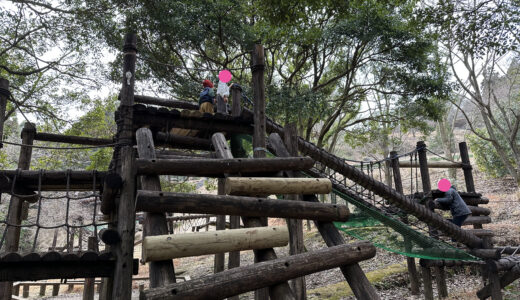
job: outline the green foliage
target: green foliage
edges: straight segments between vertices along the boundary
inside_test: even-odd
[[[498,154],[495,147],[494,148],[491,142],[480,138],[473,134],[468,136],[469,146],[473,154],[476,161],[477,166],[480,170],[493,177],[502,177],[508,174],[508,172],[504,164],[504,161]],[[478,133],[484,136],[488,136],[484,129],[477,129]],[[506,139],[501,138],[499,142],[502,143],[506,143]],[[512,152],[507,154],[512,155]]]
[[[168,181],[165,177],[161,177],[160,181],[161,183],[161,189],[166,192],[190,193],[194,192],[196,189],[196,184],[185,181],[172,182]]]
[[[33,155],[35,159],[32,164],[32,168],[37,169],[68,169],[107,170],[112,156],[112,147],[105,148],[80,149],[64,150],[44,150],[36,149]],[[111,96],[106,99],[85,100],[83,105],[88,111],[68,128],[63,134],[69,135],[95,137],[93,138],[112,138],[116,131],[116,125],[113,115],[116,108],[117,100],[117,96]],[[48,132],[52,132],[53,125],[47,123],[40,126],[39,131]],[[44,143],[48,146],[61,147],[68,147],[65,144]],[[69,145],[72,147],[77,147],[80,145]]]
[[[204,186],[207,191],[213,191],[217,189],[217,180],[215,179],[208,179],[204,181]]]

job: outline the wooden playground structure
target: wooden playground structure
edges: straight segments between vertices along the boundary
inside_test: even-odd
[[[232,108],[229,114],[223,101],[218,101],[216,114],[200,113],[196,104],[153,97],[134,95],[137,37],[128,33],[123,49],[124,60],[119,109],[115,112],[117,129],[114,139],[68,136],[37,132],[32,124],[26,123],[23,130],[18,170],[0,170],[0,191],[11,196],[3,227],[0,249],[0,299],[10,299],[22,285],[13,282],[55,279],[86,278],[84,299],[93,299],[94,286],[98,284],[100,299],[131,299],[133,275],[137,274],[139,260],[133,257],[134,247],[143,247],[142,262],[149,262],[149,288],[140,291],[140,299],[236,299],[245,292],[255,291],[255,299],[306,299],[305,275],[339,267],[357,299],[380,299],[358,263],[376,256],[376,247],[366,240],[347,244],[333,222],[346,222],[351,214],[347,205],[332,203],[321,203],[316,195],[338,192],[388,217],[387,227],[403,228],[411,222],[404,213],[425,225],[426,235],[410,230],[413,238],[426,244],[443,236],[465,245],[463,251],[477,258],[473,261],[442,259],[420,259],[420,276],[413,257],[407,257],[412,294],[418,294],[422,282],[425,299],[433,299],[433,271],[439,296],[448,297],[445,268],[466,264],[480,264],[485,285],[478,293],[479,298],[502,299],[501,289],[520,277],[520,266],[516,255],[518,248],[494,248],[492,241],[493,232],[481,228],[482,224],[491,223],[490,210],[479,206],[489,201],[475,191],[468,151],[465,143],[460,143],[461,162],[428,162],[426,145],[420,141],[412,154],[418,159],[405,161],[395,151],[384,163],[390,163],[395,189],[361,169],[297,136],[294,126],[282,127],[265,116],[264,53],[261,45],[256,45],[252,53],[253,110],[242,107],[240,86],[231,87]],[[29,170],[34,140],[115,148],[109,170],[105,172],[77,170]],[[439,194],[431,188],[429,168],[459,168],[463,170],[466,191],[460,193],[473,212],[466,222],[474,227],[470,230],[461,229],[430,209],[428,204]],[[62,253],[53,248],[46,252],[36,252],[38,232],[53,229],[40,219],[40,207],[52,199],[45,192],[62,191],[66,210],[64,223],[55,226],[67,230],[67,242]],[[218,178],[218,195],[161,192],[160,175],[208,177]],[[215,253],[215,274],[177,282],[172,258]],[[171,213],[195,214],[204,218],[216,217],[216,231],[173,234],[171,222],[176,218]],[[328,248],[305,253],[302,220],[313,220]],[[71,203],[82,197],[93,198],[92,222],[77,224],[70,219]],[[400,171],[406,167],[420,171],[421,192],[405,193]],[[239,134],[252,135],[254,158],[248,158],[227,143],[230,138]],[[32,250],[26,253],[19,252],[20,231],[24,226],[36,229]],[[80,245],[75,252],[72,230],[93,227],[86,250]],[[254,250],[255,264],[240,266],[240,250]],[[136,215],[142,212],[143,243],[135,243]],[[39,212],[35,224],[24,224],[24,214],[30,206]],[[0,110],[9,98],[8,81],[1,79]],[[267,226],[267,217],[287,219],[287,227]],[[279,258],[273,248],[289,244],[290,256]],[[223,265],[226,251],[229,255],[228,269]],[[269,199],[268,195],[284,195],[284,199]],[[98,221],[98,210],[104,215],[105,221]],[[414,198],[426,199],[425,205],[418,203]],[[392,219],[391,214],[398,211],[401,217]],[[201,150],[199,154],[190,154],[187,150]],[[230,216],[227,231],[226,216]],[[85,193],[74,197],[73,192]],[[267,157],[267,151],[276,157]]]

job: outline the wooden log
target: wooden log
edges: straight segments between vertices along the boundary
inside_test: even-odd
[[[292,278],[340,266],[350,264],[373,257],[375,253],[375,247],[367,242],[358,242],[353,244],[336,246],[256,264],[244,267],[236,268],[212,275],[155,289],[147,290],[140,294],[140,299],[220,299],[263,287],[269,286]]]
[[[449,267],[462,266],[469,265],[482,264],[482,262],[478,261],[470,261],[450,260],[435,260],[421,259],[420,258],[419,263],[422,267]]]
[[[433,162],[428,162],[427,166],[429,169],[436,168],[462,168],[462,163],[458,162],[457,163],[446,161],[431,161]],[[417,162],[412,162],[405,160],[399,162],[399,167],[402,168],[415,168],[419,167],[419,163]]]
[[[207,232],[189,233],[174,235],[149,236],[144,238],[143,243],[143,261],[147,262],[185,257],[246,250],[270,248],[286,246],[289,240],[287,227],[283,226],[274,226],[272,227],[265,227],[225,230],[213,232]]]
[[[217,157],[229,159],[234,158],[227,144],[225,136],[221,133],[215,133],[212,137],[212,141],[216,151]],[[293,294],[288,283],[286,281],[281,283],[275,284],[269,287],[269,295],[270,293],[274,299],[290,299],[294,298]],[[261,249],[253,250],[255,258],[255,262],[260,262],[277,259],[275,251],[271,248]],[[242,220],[245,227],[257,227],[264,226],[263,220],[259,218],[242,217]],[[261,292],[256,294],[259,298],[261,296],[265,297],[264,292]]]
[[[487,260],[490,259],[500,259],[501,255],[501,251],[498,249],[472,249],[468,252],[471,254],[477,257],[482,258]]]
[[[495,235],[492,230],[480,229],[465,229],[473,234],[480,237],[492,237]]]
[[[475,206],[468,206],[468,207],[471,211],[473,216],[488,216],[491,214],[491,210],[487,208]],[[473,232],[477,232],[479,231],[475,231]]]
[[[172,260],[156,260],[149,264],[150,282],[151,288],[156,287],[163,286],[170,283],[175,283],[175,277],[174,268]],[[149,213],[145,213],[143,229],[143,238],[168,234],[168,231],[166,219],[164,212],[153,212]],[[155,160],[155,150],[152,133],[148,128],[142,128],[136,131],[136,137],[139,157],[144,159]],[[159,192],[161,191],[161,186],[159,177],[156,175],[149,175],[147,176],[141,176],[141,188],[152,191]]]
[[[464,221],[463,225],[483,224],[487,224],[491,223],[491,218],[488,216],[470,216]]]
[[[340,269],[351,288],[355,296],[359,299],[379,299],[377,292],[368,279],[359,265],[356,263],[354,264],[341,266]],[[315,221],[315,224],[328,247],[330,247],[345,244],[345,242],[342,235],[332,222],[323,222]],[[269,138],[271,149],[277,156],[284,157],[289,157],[290,154],[277,133],[272,133]],[[303,195],[302,200],[309,202],[320,203],[320,202],[315,195]],[[290,171],[287,171],[288,175],[292,175]]]
[[[6,114],[7,101],[10,96],[9,86],[9,82],[8,80],[4,78],[0,78],[0,148],[4,147],[2,142],[4,139],[4,125]]]
[[[289,254],[294,255],[304,253],[305,249],[303,237],[303,224],[301,219],[296,219],[288,218],[286,221],[290,233]],[[298,156],[297,141],[297,128],[295,123],[287,124],[284,129],[284,141],[287,151],[293,156]],[[304,300],[307,298],[306,293],[306,288],[305,277],[299,277],[291,280],[291,286],[297,300]],[[298,201],[302,197],[299,195],[285,195],[285,199]],[[300,201],[299,201],[301,203],[305,203]]]
[[[60,287],[60,284],[53,284],[52,295],[53,296],[58,296]]]
[[[30,285],[28,284],[24,284],[22,285],[23,289],[22,295],[24,298],[28,298],[29,296],[29,291]]]
[[[487,264],[492,272],[505,271],[509,270],[510,269],[519,264],[520,264],[520,257],[513,256],[509,256],[501,259],[495,260],[489,260],[488,259]]]
[[[219,95],[218,94],[216,98],[217,106],[216,104],[217,112],[220,113],[227,114],[227,107],[225,102],[224,101],[223,97],[222,97]]]
[[[433,296],[432,279],[431,271],[429,267],[425,267],[421,266],[421,271],[424,287],[424,294],[425,300],[434,300]]]
[[[121,103],[118,109],[119,118],[117,141],[122,144],[119,153],[119,158],[116,162],[116,169],[123,179],[123,185],[121,189],[117,212],[113,214],[117,217],[117,230],[121,237],[121,243],[114,245],[111,249],[116,256],[116,261],[112,281],[112,293],[111,297],[115,299],[130,299],[131,295],[132,277],[131,266],[133,258],[134,238],[135,232],[135,164],[134,159],[136,154],[131,145],[133,144],[133,131],[134,117],[133,113],[135,76],[135,70],[137,47],[137,38],[135,34],[126,34],[123,49],[123,61],[122,88],[120,94]]]
[[[223,252],[218,252],[220,253],[215,253],[214,260],[214,273],[216,273],[224,271],[225,265],[225,253]],[[217,231],[224,230],[226,229],[226,213],[222,214],[216,216],[215,226]],[[223,195],[224,193],[224,183],[223,179],[219,178],[218,181],[218,195]],[[213,205],[215,204],[211,204],[209,205]]]
[[[499,282],[501,288],[504,288],[515,281],[516,279],[520,278],[520,265],[516,265],[516,266],[511,269],[511,270],[507,272],[501,277]],[[480,300],[481,299],[485,299],[491,296],[492,294],[492,289],[491,285],[487,285],[476,293]]]
[[[96,177],[96,188],[100,187],[107,172],[80,171],[73,170],[69,171],[44,171],[41,175],[41,191],[55,191],[66,190],[67,176],[70,176],[69,185],[69,190],[92,190],[93,186],[93,178]],[[40,176],[40,171],[24,170],[19,171],[15,170],[1,170],[0,173],[4,179],[0,184],[0,191],[5,192],[10,192],[13,179],[16,175],[16,185],[24,188],[21,190],[30,191],[38,190],[38,183]]]
[[[83,290],[83,300],[92,300],[94,299],[95,287],[95,278],[90,277],[92,278],[85,278]],[[88,250],[93,251],[95,251],[97,247],[97,238],[94,236],[92,236],[88,238]]]
[[[98,234],[103,242],[108,245],[115,245],[121,242],[121,238],[119,234],[116,229],[110,228],[105,228],[101,230],[100,230],[99,234]]]
[[[220,119],[216,116],[199,118],[194,118],[183,116],[170,114],[160,115],[153,115],[146,111],[134,111],[134,126],[138,127],[149,126],[161,129],[163,128],[168,124],[174,128],[201,130],[212,132],[240,133],[249,134],[253,133],[253,127],[249,124],[240,123],[236,120]]]
[[[5,236],[4,252],[17,252],[19,248],[20,235],[21,227],[17,226],[21,224],[22,218],[23,199],[15,196],[11,196],[6,223],[16,225],[14,226],[7,226]],[[25,123],[22,133],[22,144],[27,145],[28,146],[21,146],[18,163],[18,169],[25,170],[29,169],[32,153],[32,149],[31,145],[33,144],[35,129],[34,125],[30,123]],[[4,283],[0,283],[0,300],[7,300],[11,298],[12,292],[12,282],[6,282]]]
[[[212,150],[212,145],[210,139],[204,139],[195,137],[178,135],[172,134],[171,133],[157,132],[156,137],[156,146],[167,146],[175,148],[185,149],[200,150]]]
[[[114,143],[113,139],[76,136],[56,134],[39,132],[35,132],[35,140],[42,141],[52,142],[73,144],[82,145],[86,145],[99,146],[110,145]]]
[[[101,207],[100,209],[103,214],[107,215],[111,213],[115,208],[115,199],[119,192],[123,184],[122,178],[119,174],[115,173],[108,173],[105,177],[103,187],[103,191],[101,199]]]
[[[406,212],[414,215],[428,224],[439,229],[472,248],[478,248],[482,245],[482,240],[475,236],[465,232],[457,226],[442,218],[440,215],[432,213],[423,206],[415,202],[409,198],[394,190],[382,183],[377,181],[356,168],[345,163],[343,159],[336,156],[326,151],[299,137],[298,140],[298,148],[303,155],[307,155],[318,161],[347,178],[352,180],[361,186],[370,190],[376,194],[386,199],[396,206]],[[270,133],[275,132],[279,134],[283,134],[283,128],[268,118],[266,121],[267,131]],[[246,118],[252,112],[244,108],[243,114]]]
[[[235,84],[230,87],[230,88],[232,103],[232,109],[231,113],[233,117],[238,117],[241,115],[242,107],[241,103],[242,97],[242,90],[240,86],[236,84]]]
[[[329,179],[307,178],[273,178],[261,177],[257,178],[245,177],[228,177],[226,180],[226,194],[245,195],[297,194],[327,194],[331,192],[332,189],[332,185]]]
[[[195,158],[215,158],[215,154],[212,152],[206,152],[200,153],[200,150],[198,153],[194,153],[185,151],[166,149],[156,149],[156,154],[157,158],[170,156],[187,156]]]
[[[407,267],[410,283],[410,287],[412,295],[418,295],[420,292],[420,285],[419,276],[416,268],[415,261],[414,257],[406,257],[407,263]],[[395,188],[398,192],[402,194],[403,192],[402,180],[400,170],[400,162],[396,151],[392,151],[390,154],[391,158],[392,156],[391,165],[394,180]],[[405,240],[405,246],[411,250],[412,246],[410,240]],[[409,217],[405,216],[401,218],[404,223],[408,223],[408,218]]]
[[[39,296],[45,296],[46,290],[47,285],[46,284],[42,284],[40,287]]]
[[[461,142],[460,144],[459,142],[459,147],[461,158],[461,160],[463,164],[463,170],[467,192],[475,192],[474,180],[473,178],[472,171],[472,167],[470,162],[469,153],[466,142]]]
[[[269,172],[277,172],[281,170],[305,170],[311,168],[315,162],[311,158],[305,157],[293,157],[289,158],[273,158],[251,159],[244,158],[232,159],[198,159],[196,162],[189,159],[138,159],[136,163],[138,175],[168,175],[191,176],[223,176],[224,173],[246,173]]]
[[[134,101],[137,103],[156,105],[165,107],[174,108],[187,109],[198,110],[198,105],[195,103],[191,103],[186,101],[182,101],[171,99],[160,98],[141,95],[134,95]]]
[[[264,198],[237,196],[232,196],[201,194],[158,192],[140,190],[137,192],[136,205],[136,211],[161,212],[198,213],[237,215],[252,217],[266,216],[276,218],[283,218],[306,219],[325,221],[344,221],[348,220],[349,212],[348,207],[344,205],[320,203],[309,203],[298,201],[281,200]]]

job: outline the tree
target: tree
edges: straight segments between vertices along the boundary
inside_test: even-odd
[[[520,124],[520,112],[516,104],[515,87],[518,83],[518,69],[512,59],[518,51],[520,44],[517,35],[520,29],[520,24],[514,21],[519,19],[519,3],[514,1],[485,1],[479,2],[469,1],[441,2],[430,10],[430,14],[437,23],[437,30],[440,34],[439,38],[445,48],[447,58],[453,74],[459,95],[464,101],[460,104],[452,100],[453,105],[458,108],[467,121],[473,134],[490,143],[510,175],[520,183],[520,150],[517,143],[518,131]],[[499,80],[505,83],[509,88],[509,92],[504,94],[502,85],[498,84]],[[467,112],[473,108],[475,115]],[[485,130],[480,130],[481,125]]]

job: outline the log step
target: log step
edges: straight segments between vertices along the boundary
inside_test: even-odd
[[[299,201],[237,196],[161,192],[138,190],[136,200],[136,211],[141,211],[159,213],[169,212],[243,216],[250,217],[263,217],[305,219],[321,221],[347,221],[349,216],[349,211],[347,206],[343,205],[318,203]]]
[[[226,194],[241,195],[250,195],[293,194],[329,194],[332,190],[332,184],[329,179],[317,178],[275,178],[259,177],[255,178],[251,177],[226,177],[225,190]]]
[[[464,221],[463,225],[468,225],[483,224],[487,224],[491,223],[491,218],[488,216],[470,216]]]
[[[198,159],[196,162],[191,159],[137,159],[136,164],[138,175],[167,175],[190,176],[202,176],[223,177],[224,173],[271,173],[286,170],[309,170],[314,164],[314,160],[308,157],[290,157],[288,158],[260,158],[250,159],[246,158],[228,159]]]
[[[375,247],[369,242],[364,241],[356,243],[341,245],[277,259],[231,269],[211,275],[200,278],[143,291],[140,295],[140,299],[221,299],[276,284],[294,278],[344,265],[348,265],[371,258],[375,255]]]
[[[473,216],[487,216],[491,214],[491,210],[487,208],[475,206],[469,206],[468,204],[468,207],[471,211]]]
[[[289,243],[289,235],[287,226],[275,226],[271,227],[264,227],[224,230],[213,232],[203,232],[168,235],[148,236],[143,239],[143,251],[142,253],[144,262],[154,261],[169,260],[176,258],[230,252],[235,251],[270,248],[285,246]]]

